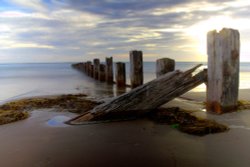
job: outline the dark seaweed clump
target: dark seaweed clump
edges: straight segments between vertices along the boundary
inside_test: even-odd
[[[62,95],[50,97],[36,97],[25,99],[18,100],[10,102],[0,106],[0,125],[9,123],[13,122],[27,118],[30,114],[26,111],[32,111],[30,110],[49,108],[55,108],[57,112],[58,111],[67,111],[75,113],[83,113],[89,110],[90,110],[100,103],[84,98],[87,96],[83,94],[77,94],[75,95],[69,94],[67,95]]]
[[[226,131],[230,129],[227,126],[220,124],[212,120],[210,120],[198,118],[192,115],[186,111],[176,107],[172,108],[166,108],[168,109],[163,108],[157,109],[152,112],[151,111],[150,118],[157,123],[162,123],[170,125],[174,128],[175,128],[183,132],[194,135],[202,136],[213,133],[225,132]]]

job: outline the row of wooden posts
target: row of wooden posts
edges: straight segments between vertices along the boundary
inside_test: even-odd
[[[236,109],[238,104],[239,73],[240,42],[240,36],[238,30],[223,28],[220,32],[212,31],[208,32],[207,37],[207,50],[208,58],[207,81],[207,110],[217,113],[222,113],[231,111]],[[110,83],[114,83],[113,78],[113,62],[112,58],[106,58],[106,64],[100,64],[100,59],[94,59],[92,64],[89,60],[88,62],[75,64],[73,66],[83,71],[88,75],[100,81]],[[130,57],[130,71],[131,87],[134,88],[138,86],[143,84],[143,55],[142,51],[138,51],[130,51],[129,55]],[[165,58],[157,60],[156,65],[156,76],[158,77],[168,72],[175,70],[175,61],[168,58]],[[116,80],[117,87],[126,87],[126,74],[125,63],[119,62],[115,64],[116,72],[115,76]]]
[[[113,58],[111,57],[107,57],[105,63],[105,64],[100,62],[100,59],[94,59],[93,62],[89,61],[82,63],[73,64],[74,67],[85,73],[89,76],[101,82],[107,82],[108,84],[112,84],[116,83],[118,88],[119,87],[126,87],[126,67],[125,63],[121,62],[116,62],[115,65],[115,81],[114,83],[114,79]],[[134,88],[143,84],[143,64],[142,66],[143,59],[143,55],[142,51],[137,51],[135,50],[130,52],[130,67],[131,87]]]
[[[93,59],[93,63],[90,61],[85,62],[81,63],[73,64],[73,66],[79,70],[84,72],[85,73],[89,76],[101,82],[105,82],[109,84],[114,84],[114,83],[119,87],[125,87],[129,85],[126,85],[126,67],[125,63],[121,62],[116,62],[115,65],[115,71],[113,68],[113,58],[111,57],[106,57],[106,59],[105,63],[101,63],[99,59]],[[131,87],[134,88],[143,84],[143,52],[141,51],[134,50],[129,52],[130,62],[130,71]],[[175,62],[173,59],[167,58],[161,58],[163,59],[158,59],[156,62],[156,77],[158,77],[164,74],[175,70]],[[115,83],[114,80],[114,70],[115,72]]]

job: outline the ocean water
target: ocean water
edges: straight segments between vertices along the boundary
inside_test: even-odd
[[[96,81],[82,73],[72,68],[70,63],[34,63],[30,64],[0,64],[0,88],[1,92],[0,97],[0,104],[10,100],[26,97],[46,95],[50,95],[72,93],[84,93],[88,95],[96,98],[100,98],[109,97],[117,95],[117,92],[115,86],[109,85]],[[250,88],[250,63],[241,63],[240,70],[240,89]],[[155,62],[144,62],[144,82],[147,82],[155,78]],[[177,62],[175,69],[186,70],[198,64],[197,62]],[[205,91],[205,85],[202,85],[192,90],[193,91]],[[129,63],[126,63],[127,78],[127,82],[129,85]],[[207,64],[203,63],[205,66]]]
[[[34,96],[53,95],[71,93],[85,93],[92,96],[100,95],[104,96],[107,95],[111,96],[113,86],[109,86],[105,84],[97,82],[78,71],[71,68],[71,63],[50,63],[46,64],[43,63],[39,64],[0,64],[0,88],[1,92],[0,97],[0,104],[10,100]]]

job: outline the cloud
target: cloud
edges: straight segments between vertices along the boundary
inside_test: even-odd
[[[42,0],[8,0],[8,2],[18,6],[22,7],[26,9],[30,9],[38,11],[46,11],[47,9]]]
[[[83,1],[77,0],[6,0],[4,4],[9,6],[7,8],[1,7],[0,16],[0,45],[1,56],[8,55],[10,60],[15,58],[17,53],[21,57],[30,56],[28,57],[45,55],[42,60],[52,61],[49,55],[53,58],[61,56],[62,59],[55,59],[55,61],[78,60],[89,59],[96,57],[114,56],[114,59],[124,59],[130,50],[135,49],[139,49],[143,50],[148,60],[152,60],[166,56],[179,60],[206,60],[205,50],[206,44],[199,41],[199,37],[206,38],[206,31],[213,29],[213,25],[235,26],[241,31],[243,43],[249,43],[250,40],[249,33],[248,17],[250,13],[248,9],[250,3],[245,0],[223,0],[219,1],[213,0],[198,1],[192,0],[178,0],[174,1],[158,0],[129,0],[125,1],[121,0],[87,0]],[[242,52],[246,55],[248,53],[244,45]],[[223,18],[217,21],[216,18]]]

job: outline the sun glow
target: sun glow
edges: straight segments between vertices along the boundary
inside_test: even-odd
[[[206,45],[207,47],[206,40],[206,36],[207,32],[212,31],[210,30],[215,30],[219,31],[223,28],[232,28],[240,30],[245,29],[250,27],[249,20],[237,19],[239,20],[226,16],[220,16],[216,17],[213,17],[207,20],[199,22],[198,23],[193,25],[186,30],[186,33],[191,37],[195,44],[197,49],[197,51],[199,54],[206,55]]]

